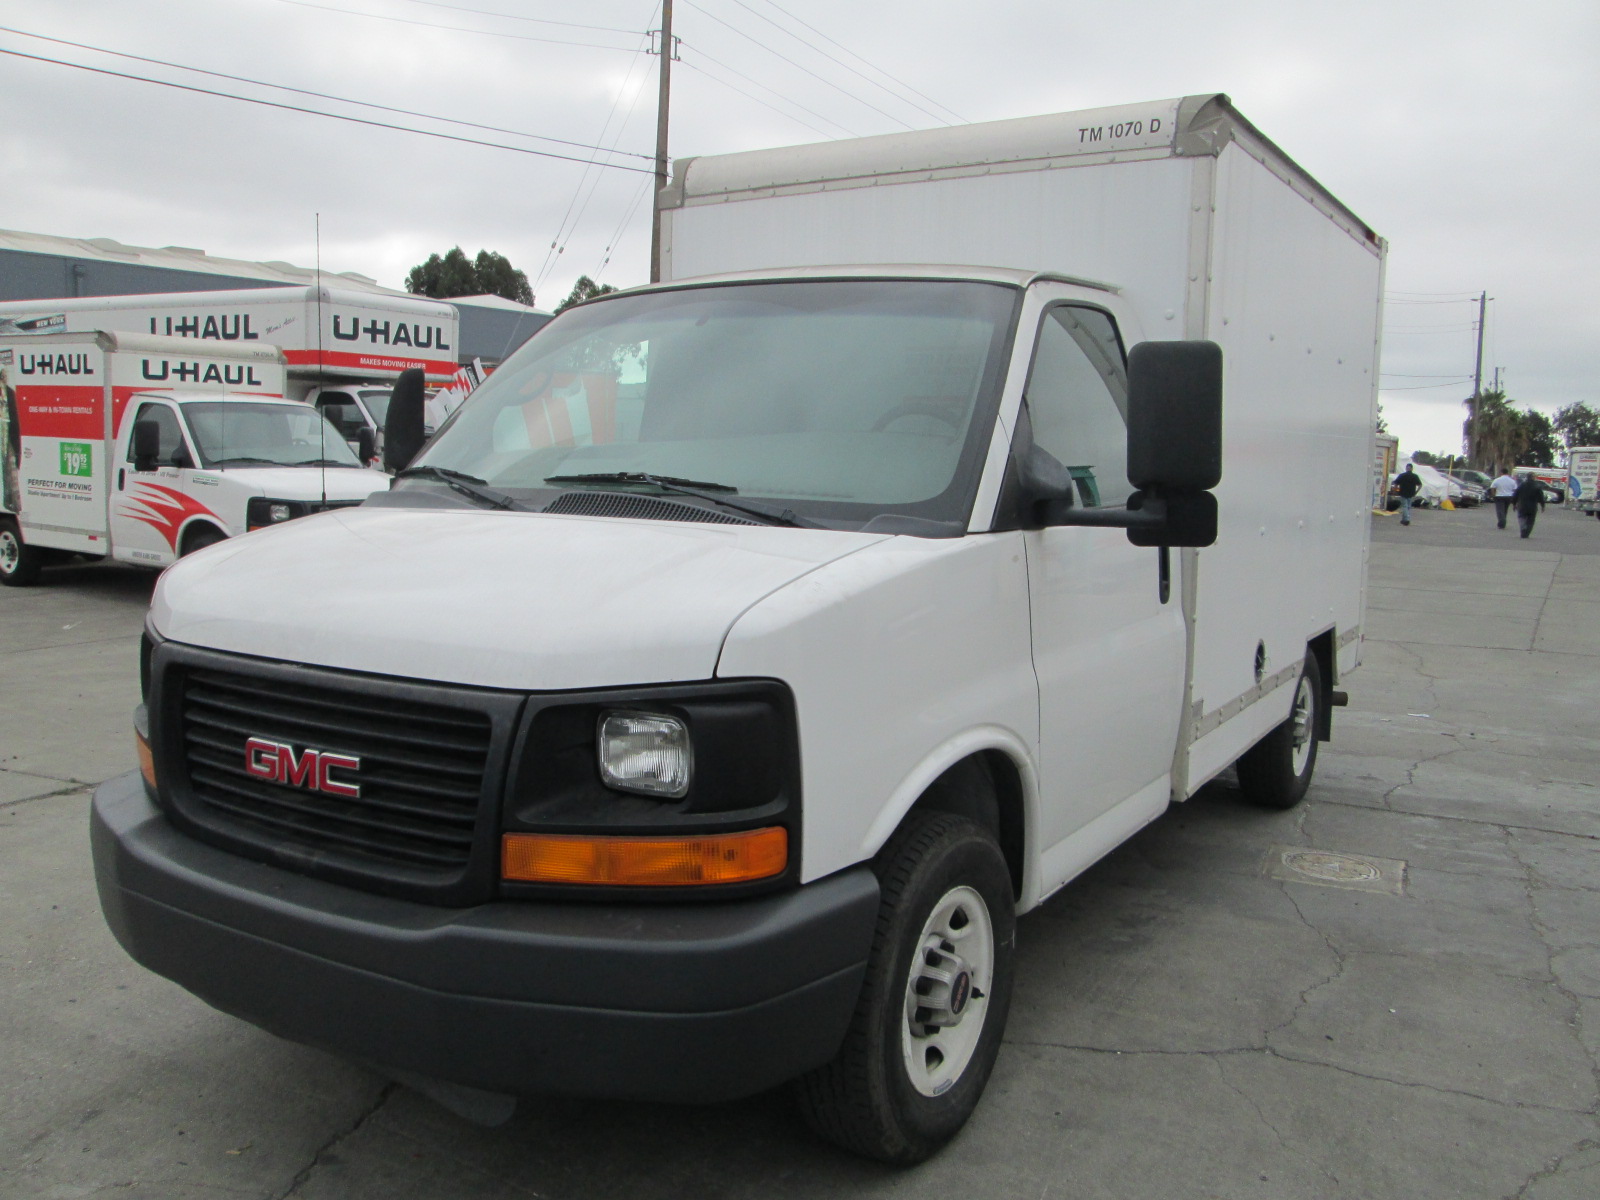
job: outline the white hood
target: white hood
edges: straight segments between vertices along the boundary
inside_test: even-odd
[[[191,484],[200,487],[213,483],[245,487],[256,494],[283,500],[314,501],[324,498],[340,501],[365,498],[375,492],[389,488],[390,477],[377,469],[354,467],[330,467],[325,470],[311,467],[259,467],[195,470],[191,476]]]
[[[329,512],[230,540],[173,564],[162,577],[152,603],[151,618],[159,635],[184,643],[257,656],[396,676],[520,690],[575,689],[713,678],[725,633],[750,605],[816,568],[884,539],[879,535],[761,526],[731,526],[468,510],[359,509]]]

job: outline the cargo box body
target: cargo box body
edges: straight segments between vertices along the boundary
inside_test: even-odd
[[[1126,346],[1145,339],[1210,339],[1224,351],[1224,476],[1216,492],[1222,527],[1215,547],[1183,554],[1182,589],[1191,635],[1192,670],[1173,790],[1180,799],[1220,771],[1284,717],[1286,693],[1311,639],[1331,633],[1338,675],[1358,664],[1363,619],[1385,242],[1260,133],[1221,96],[1198,97],[767,151],[680,160],[662,213],[663,275],[670,279],[778,268],[911,264],[983,265],[1071,276],[1110,285],[1131,305],[1140,328],[1122,330]]]

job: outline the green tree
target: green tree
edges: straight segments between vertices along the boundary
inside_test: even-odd
[[[1519,465],[1553,468],[1562,450],[1550,417],[1530,408],[1519,414],[1525,436],[1525,448]]]
[[[1463,428],[1469,458],[1473,465],[1486,470],[1492,466],[1508,469],[1521,463],[1521,456],[1526,448],[1527,432],[1521,420],[1521,416],[1509,403],[1503,391],[1490,390],[1463,401],[1469,412]]]
[[[473,261],[457,246],[442,256],[433,253],[425,262],[412,268],[406,279],[406,290],[411,293],[440,299],[476,295],[493,295],[531,305],[533,296],[525,273],[517,269],[502,255],[482,249]]]
[[[582,275],[576,282],[570,294],[555,310],[557,314],[572,306],[595,297],[615,292],[619,290],[614,286],[597,284],[590,276]]]
[[[1600,446],[1600,413],[1584,402],[1576,402],[1557,410],[1552,424],[1567,450],[1580,446]]]

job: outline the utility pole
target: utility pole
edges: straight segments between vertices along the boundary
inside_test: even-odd
[[[670,64],[676,56],[676,42],[672,34],[672,0],[663,0],[659,47],[656,51],[660,56],[656,149],[655,160],[656,189],[653,206],[652,240],[650,282],[659,282],[661,278],[661,193],[668,185],[668,135],[670,84]]]
[[[1486,302],[1486,291],[1480,293],[1477,329],[1477,344],[1468,451],[1469,460],[1476,460],[1478,441],[1478,430],[1479,410],[1481,406],[1481,384]]]

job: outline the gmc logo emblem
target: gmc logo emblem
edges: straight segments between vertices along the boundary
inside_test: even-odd
[[[361,758],[307,748],[298,754],[290,744],[252,737],[245,744],[245,766],[248,774],[264,781],[300,787],[344,797],[359,798],[360,786],[333,778],[331,772],[336,769],[359,771]]]

